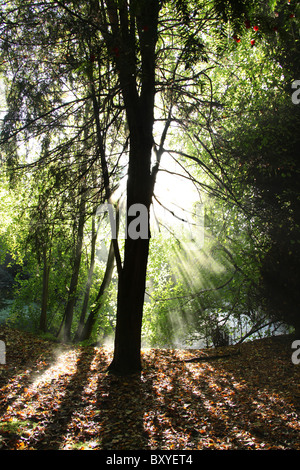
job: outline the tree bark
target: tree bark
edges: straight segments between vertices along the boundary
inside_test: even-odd
[[[113,47],[115,51],[115,61],[123,97],[129,131],[129,155],[127,189],[127,216],[126,221],[127,237],[125,241],[124,262],[119,274],[115,339],[113,360],[108,369],[111,372],[124,375],[141,371],[141,338],[144,298],[150,237],[149,212],[153,190],[153,176],[151,172],[151,157],[153,145],[154,106],[155,88],[155,51],[157,39],[158,16],[162,1],[156,0],[139,0],[139,2],[129,2],[129,12],[127,2],[118,2],[110,0],[106,3],[109,7],[112,36],[109,48]],[[143,221],[149,234],[147,238],[131,238],[128,228],[133,219],[129,215],[129,209],[135,204],[142,204],[147,212],[147,220]],[[137,57],[140,50],[141,68],[137,70]],[[139,50],[136,46],[139,41]]]
[[[114,358],[108,369],[108,370],[117,374],[124,375],[139,372],[142,368],[140,352],[141,348],[141,336],[143,312],[144,299],[147,264],[149,248],[149,240],[140,240],[130,240],[125,249],[125,258],[124,267],[118,283],[118,293],[117,314],[114,349]]]

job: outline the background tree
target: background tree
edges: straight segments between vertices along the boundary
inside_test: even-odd
[[[72,278],[70,280],[69,301],[66,305],[67,331],[64,335],[65,339],[70,339],[72,319],[82,251],[84,223],[90,211],[86,204],[92,204],[94,212],[101,199],[101,168],[98,164],[99,150],[95,150],[95,141],[100,135],[94,124],[95,119],[91,110],[98,97],[90,95],[87,99],[81,97],[83,92],[91,90],[91,68],[90,45],[85,42],[88,32],[84,30],[76,43],[73,39],[74,32],[67,21],[63,24],[62,28],[54,32],[50,23],[56,13],[54,9],[49,9],[46,4],[39,4],[31,10],[31,5],[15,3],[19,9],[4,8],[2,13],[4,20],[5,37],[3,44],[3,50],[10,62],[7,72],[15,75],[7,97],[8,112],[4,121],[2,132],[3,140],[6,145],[8,168],[16,179],[15,169],[26,171],[36,170],[37,179],[48,168],[49,183],[46,197],[53,199],[58,197],[59,208],[53,219],[60,217],[62,222],[73,224],[74,233],[78,233],[78,239],[74,246],[74,256],[75,264]],[[51,141],[48,145],[47,152],[35,159],[34,151],[39,145],[44,133],[51,134]],[[30,146],[32,150],[20,166],[19,161],[24,157],[17,148],[22,139],[30,139]],[[33,16],[39,12],[44,20],[45,30],[37,32]],[[36,226],[36,234],[40,237],[41,230],[47,231],[48,227],[40,219]],[[12,36],[18,27],[20,33],[19,42],[13,40]],[[87,60],[75,59],[80,54],[87,56]],[[112,150],[116,147],[112,136],[110,146]],[[107,132],[107,123],[103,122],[103,132]],[[76,203],[79,199],[79,216]],[[39,96],[45,91],[41,102]],[[96,166],[98,174],[94,178]],[[30,45],[29,37],[34,38]],[[21,59],[22,63],[21,71],[19,65]],[[31,83],[38,83],[35,88]],[[5,27],[8,22],[10,29]]]
[[[265,35],[257,37],[267,61],[275,66],[275,76],[266,74],[263,95],[258,97],[259,88],[254,89],[255,94],[247,113],[241,109],[241,101],[236,104],[236,110],[242,117],[236,123],[235,130],[230,130],[224,125],[225,133],[218,143],[219,152],[222,159],[230,164],[226,172],[234,176],[236,188],[240,188],[244,194],[238,197],[248,214],[257,237],[256,250],[260,260],[260,278],[256,290],[263,308],[270,319],[280,321],[295,328],[297,336],[299,333],[298,290],[296,286],[299,282],[299,258],[298,241],[299,237],[298,202],[299,169],[298,164],[298,138],[299,114],[297,106],[293,105],[291,98],[292,91],[291,84],[299,72],[297,57],[299,50],[299,32],[295,18],[297,14],[297,6],[292,3],[277,2],[272,18],[267,18],[258,10],[257,15]],[[252,74],[252,84],[262,83]]]

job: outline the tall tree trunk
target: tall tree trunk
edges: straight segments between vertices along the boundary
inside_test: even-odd
[[[117,42],[120,52],[116,60],[125,107],[130,135],[129,142],[130,143],[127,188],[127,237],[125,243],[124,262],[122,270],[119,276],[118,290],[117,317],[113,360],[109,367],[110,372],[124,375],[141,371],[141,339],[143,310],[150,237],[149,216],[149,210],[152,198],[153,186],[153,174],[151,174],[151,157],[153,145],[154,106],[155,88],[155,50],[157,38],[158,15],[161,2],[157,0],[141,0],[138,5],[131,3],[132,11],[129,20],[126,2],[120,4],[119,11],[120,26],[119,30],[123,43]],[[133,218],[129,217],[129,210],[135,204],[142,204],[147,212],[147,220],[143,220],[149,235],[145,238],[132,238],[128,230]],[[139,93],[136,81],[135,56],[135,25],[138,33],[141,56],[141,85]],[[136,17],[134,26],[133,13]],[[117,31],[116,40],[118,41]]]
[[[117,318],[116,323],[114,350],[114,358],[108,369],[115,373],[124,375],[140,371],[142,367],[140,354],[141,344],[141,336],[143,312],[144,299],[147,265],[149,246],[149,240],[130,240],[125,251],[126,260],[124,263],[124,269],[119,279],[118,290]]]
[[[150,169],[152,145],[152,131],[151,122],[145,122],[151,131],[150,139],[143,131],[141,124],[144,120],[140,120],[139,126],[135,129],[137,140],[131,135],[132,144],[130,151],[127,190],[127,219],[126,226],[127,237],[125,241],[124,263],[122,271],[119,276],[118,288],[117,311],[114,352],[114,358],[109,367],[110,371],[120,374],[130,374],[141,370],[141,361],[140,354],[143,311],[150,238],[149,211],[152,195],[151,191],[152,181]],[[131,207],[137,203],[142,205],[146,210],[147,218],[141,221],[146,225],[141,232],[148,232],[147,238],[132,238],[130,232],[130,225],[133,220],[128,214]]]

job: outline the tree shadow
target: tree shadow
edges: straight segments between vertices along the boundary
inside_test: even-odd
[[[16,399],[22,395],[30,383],[32,383],[37,376],[45,373],[52,365],[55,359],[53,343],[50,348],[48,343],[42,340],[39,340],[29,333],[25,332],[20,332],[11,328],[1,326],[0,331],[0,335],[6,346],[6,359],[5,364],[0,366],[1,373],[0,378],[0,387],[3,392],[3,396],[0,402],[0,413],[3,414],[8,407],[13,404]],[[31,347],[31,338],[35,338],[33,342],[34,346]],[[22,334],[25,340],[21,342]],[[15,342],[16,337],[20,343]]]
[[[10,436],[6,436],[4,447],[13,450],[26,441],[26,447],[36,450],[53,450],[85,448],[108,449],[147,449],[147,434],[144,430],[143,423],[145,405],[148,391],[151,387],[151,381],[145,382],[140,374],[127,377],[119,377],[107,374],[106,370],[109,362],[109,354],[100,348],[86,348],[75,351],[68,350],[56,355],[56,360],[38,369],[28,370],[23,379],[17,375],[13,396],[4,400],[4,407],[11,406],[7,414],[7,420],[14,419],[30,432],[30,437],[26,438],[21,431],[16,441],[11,441]]]
[[[172,445],[172,441],[177,449],[247,449],[294,449],[299,448],[297,435],[299,431],[299,404],[297,392],[293,395],[292,380],[299,384],[299,370],[291,362],[290,343],[282,344],[278,339],[269,346],[265,341],[255,346],[250,343],[243,345],[241,356],[215,360],[207,363],[177,363],[166,372],[165,386],[160,388],[160,414],[164,416],[165,424],[161,421],[160,426],[170,429],[174,434],[168,442]],[[152,438],[157,441],[161,440],[162,431],[156,428],[153,433]]]
[[[97,395],[97,407],[99,411],[99,415],[98,419],[101,424],[101,428],[99,431],[99,437],[101,440],[101,448],[104,450],[139,450],[148,448],[148,435],[144,428],[144,415],[147,408],[147,402],[149,398],[149,390],[151,390],[151,383],[144,380],[142,374],[134,374],[126,377],[122,377],[109,374],[99,384]]]
[[[12,376],[18,386],[14,390],[14,397],[5,401],[5,405],[12,404],[12,413],[6,415],[25,421],[32,421],[30,437],[20,436],[28,447],[37,450],[53,450],[84,447],[107,450],[179,450],[277,448],[281,446],[293,449],[297,447],[299,427],[296,422],[299,417],[298,399],[299,367],[292,364],[290,343],[282,344],[278,341],[269,346],[268,342],[241,345],[241,354],[227,359],[219,359],[205,363],[190,363],[177,361],[186,356],[184,351],[152,350],[144,356],[144,365],[142,373],[124,377],[107,374],[106,369],[110,361],[109,353],[101,348],[89,348],[67,351],[66,364],[58,362],[48,372],[49,364],[42,365],[40,383],[31,382],[37,378],[28,372],[17,384],[18,376]],[[7,442],[11,449],[17,447]]]
[[[145,382],[140,374],[124,377],[115,376],[106,372],[108,359],[101,350],[90,348],[80,352],[77,358],[77,367],[63,391],[63,398],[59,400],[55,399],[51,405],[54,409],[48,410],[47,423],[43,432],[33,444],[36,450],[51,450],[85,448],[90,448],[108,450],[138,450],[147,448],[147,434],[144,429],[144,412],[148,395],[148,391],[151,387],[151,381]],[[45,408],[46,403],[41,403],[42,408]]]
[[[59,407],[55,401],[48,404],[52,407],[47,417],[47,424],[44,431],[34,443],[35,450],[58,450],[62,448],[63,440],[67,433],[69,425],[72,419],[73,414],[79,407],[83,407],[86,405],[82,401],[82,397],[90,372],[90,366],[95,354],[94,350],[91,348],[89,349],[80,351],[80,352],[77,358],[77,367],[75,373],[71,375],[71,377],[67,385],[64,390],[63,397],[60,401]],[[42,406],[45,407],[46,403],[42,403]]]

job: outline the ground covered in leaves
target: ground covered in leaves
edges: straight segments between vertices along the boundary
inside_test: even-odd
[[[0,365],[0,450],[79,450],[197,450],[214,449],[235,450],[239,449],[300,450],[300,366],[292,363],[292,336],[275,337],[215,350],[183,350],[151,349],[143,351],[144,370],[141,374],[123,378],[107,374],[106,369],[112,358],[112,350],[106,348],[62,346],[16,330],[0,327],[0,338],[6,342],[6,365]],[[226,357],[207,360],[207,356],[226,353]],[[199,362],[185,361],[201,355],[204,360]]]

